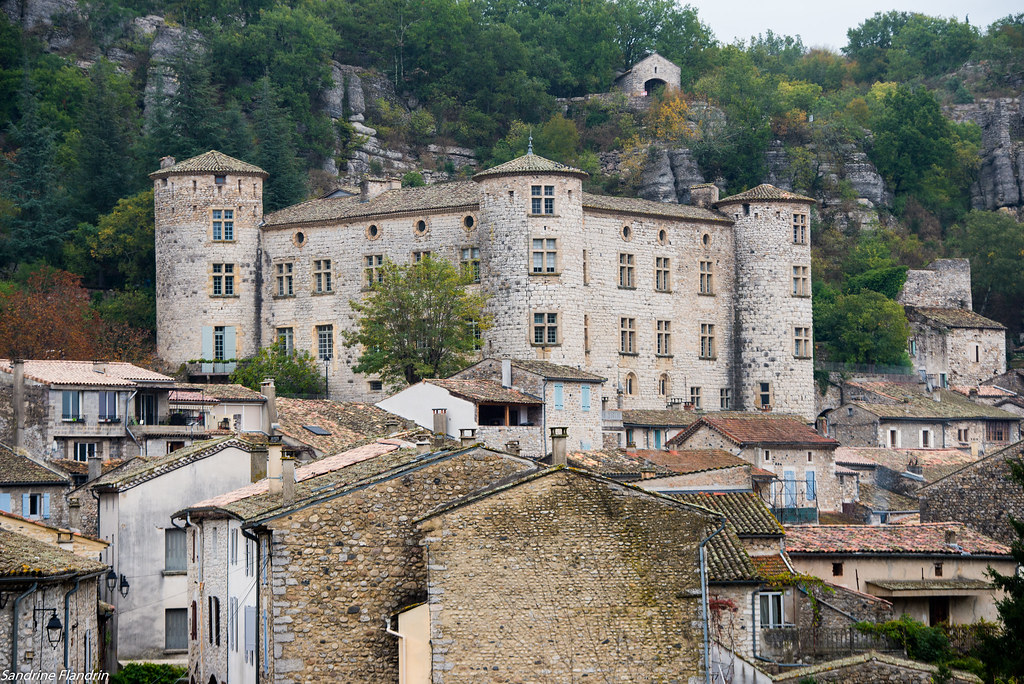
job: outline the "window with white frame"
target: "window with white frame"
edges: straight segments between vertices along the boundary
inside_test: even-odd
[[[76,442],[74,445],[74,461],[87,462],[90,457],[95,457],[97,453],[96,450],[96,443],[88,442]]]
[[[531,185],[531,214],[546,214],[551,215],[555,213],[554,196],[554,185]]]
[[[77,390],[64,390],[62,393],[62,420],[67,421],[78,421],[82,419],[80,408],[81,406],[81,392]]]
[[[101,391],[98,393],[99,405],[98,420],[101,422],[117,422],[118,418],[118,393],[114,391]]]
[[[537,312],[533,314],[532,334],[533,344],[538,345],[550,346],[558,344],[558,312]]]
[[[333,325],[328,324],[326,325],[320,325],[316,326],[318,357],[321,361],[333,359]]]
[[[557,238],[536,238],[532,240],[532,264],[531,271],[535,274],[552,274],[557,272]]]
[[[215,241],[234,241],[234,209],[211,209],[211,217],[212,239]]]
[[[763,592],[759,594],[760,614],[760,624],[762,628],[780,628],[784,626],[783,597],[782,592]]]
[[[213,332],[214,356],[214,360],[219,361],[228,360],[227,352],[230,351],[233,359],[234,349],[228,350],[226,344],[227,332],[228,326],[215,326]]]
[[[293,270],[294,266],[293,262],[281,262],[276,264],[276,275],[277,289],[276,293],[278,297],[284,297],[293,296],[294,292],[293,283]]]

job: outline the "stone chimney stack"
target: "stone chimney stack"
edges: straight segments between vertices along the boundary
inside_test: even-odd
[[[269,494],[277,496],[281,496],[283,492],[283,483],[282,474],[283,470],[282,459],[283,457],[281,440],[279,436],[273,436],[268,447],[267,475],[269,483]]]
[[[567,463],[567,427],[551,427],[550,431],[552,447],[551,450],[551,466],[565,466]]]
[[[20,359],[12,359],[13,373],[13,397],[15,424],[15,433],[14,448],[25,448],[24,440],[25,428],[25,392],[24,369],[24,360]]]
[[[163,169],[169,168],[175,165],[176,161],[173,156],[165,156],[160,159],[160,168]]]
[[[366,202],[389,190],[397,189],[401,189],[401,180],[396,178],[366,176],[362,182],[360,188],[360,202]]]
[[[276,389],[274,380],[271,377],[263,381],[260,386],[260,392],[266,399],[263,424],[263,430],[265,434],[269,435],[273,434],[274,428],[278,421],[276,406]]]
[[[57,545],[60,549],[71,552],[74,552],[73,536],[72,532],[67,530],[59,530],[57,533]]]
[[[690,191],[691,203],[695,206],[707,209],[713,209],[715,204],[719,199],[719,188],[711,183],[704,183],[691,186]]]
[[[477,432],[476,428],[460,428],[460,442],[462,447],[465,448],[471,446],[477,442],[476,433]]]
[[[503,388],[511,388],[512,384],[511,373],[511,359],[503,359],[501,363],[501,380]]]
[[[433,408],[433,432],[435,436],[443,439],[447,434],[447,408]]]
[[[945,544],[950,545],[957,545],[957,530],[954,528],[950,528],[945,530]]]
[[[88,457],[88,481],[94,481],[102,475],[102,460],[99,456],[93,455]]]
[[[68,500],[68,508],[69,514],[68,524],[71,529],[80,531],[82,529],[81,510],[81,504],[78,497],[70,497]]]
[[[430,444],[429,440],[424,439],[417,442],[416,445],[416,453],[420,455],[428,453],[430,449]]]
[[[282,471],[282,495],[283,503],[288,504],[294,502],[296,491],[295,468],[295,457],[290,454],[281,457]]]

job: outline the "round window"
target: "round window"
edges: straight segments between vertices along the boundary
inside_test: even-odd
[[[418,234],[423,234],[427,232],[427,225],[425,221],[421,219],[416,222],[415,227],[415,232]]]
[[[381,232],[379,227],[375,224],[372,224],[367,227],[366,232],[366,237],[371,240],[374,240],[380,237]]]
[[[463,220],[463,226],[468,230],[473,228],[475,224],[475,218],[471,215],[466,215]]]
[[[711,239],[710,235],[708,233],[704,233],[701,239],[702,240],[702,244],[706,247],[710,245]]]
[[[667,231],[664,229],[660,229],[658,232],[658,243],[664,246],[667,242]]]
[[[630,226],[627,225],[622,227],[622,236],[624,240],[630,240],[632,236],[632,231]]]
[[[293,241],[295,245],[301,247],[306,243],[306,237],[303,231],[297,231],[293,237]]]

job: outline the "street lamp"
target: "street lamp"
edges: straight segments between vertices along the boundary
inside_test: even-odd
[[[112,567],[111,567],[105,577],[105,581],[107,589],[109,593],[113,593],[117,586],[118,577]]]
[[[122,574],[120,577],[119,592],[123,598],[127,598],[126,597],[129,591],[130,587],[129,583],[125,575]]]
[[[54,650],[62,639],[63,630],[63,626],[56,613],[56,609],[52,608],[33,608],[33,619],[34,625],[38,623],[37,613],[42,613],[51,612],[51,615],[45,626],[48,642]]]

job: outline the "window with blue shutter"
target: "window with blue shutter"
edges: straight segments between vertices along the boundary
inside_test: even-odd
[[[50,494],[47,493],[42,495],[42,517],[46,519],[50,518]]]
[[[236,343],[236,331],[234,326],[224,326],[224,359],[232,359],[237,358]],[[236,369],[236,362],[224,363],[224,372],[230,373]]]
[[[581,385],[581,407],[582,411],[586,412],[590,411],[591,389],[589,385]]]
[[[256,638],[256,606],[245,606],[244,611],[244,646],[246,662],[250,662],[255,663]]]
[[[806,473],[806,497],[808,501],[814,501],[816,498],[816,476],[814,471],[807,470]]]
[[[562,410],[564,406],[564,388],[562,383],[554,383],[554,406],[555,410]]]
[[[0,511],[11,513],[11,495],[8,493],[0,493]]]
[[[660,449],[662,445],[662,432],[659,430],[654,430],[654,445],[655,449]]]
[[[202,326],[201,339],[201,358],[205,361],[212,361],[214,354],[213,326]],[[209,363],[203,363],[201,366],[201,372],[206,373],[213,373],[213,362]]]

